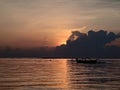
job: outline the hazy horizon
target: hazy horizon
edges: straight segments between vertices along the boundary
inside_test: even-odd
[[[99,31],[103,31],[107,34],[105,35],[109,35],[111,33],[115,35],[115,39],[114,39],[109,42],[105,44],[108,46],[115,46],[120,47],[120,37],[119,39],[120,33],[110,32],[109,32],[105,30],[101,30],[97,31],[93,30],[90,30],[86,33],[84,33],[78,30],[79,31],[75,30],[77,31],[71,31],[71,33],[66,39],[64,42],[58,45],[54,46],[50,46],[46,44],[41,46],[32,46],[18,47],[20,46],[13,47],[8,45],[2,46],[0,46],[1,51],[3,49],[12,49],[10,50],[14,49],[12,50],[16,49],[20,49],[23,50],[21,49],[25,50],[29,49],[33,50],[31,49],[35,50],[40,49],[44,49],[49,50],[54,49],[59,46],[63,45],[67,45],[69,39],[71,38],[71,39],[75,38],[77,38],[73,40],[73,41],[77,41],[75,40],[78,38],[77,33],[80,33],[84,35],[84,34],[88,36],[89,35],[89,31],[90,33],[91,31],[97,33],[101,32]],[[102,38],[104,39],[100,39],[103,40],[107,38]],[[92,36],[95,38],[97,37]],[[91,40],[89,43],[90,45]]]

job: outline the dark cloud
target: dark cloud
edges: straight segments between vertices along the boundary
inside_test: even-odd
[[[92,30],[87,32],[89,33],[87,34],[81,33],[78,31],[76,31],[72,32],[72,33],[67,41],[67,44],[65,45],[58,46],[56,49],[57,54],[60,55],[66,56],[69,57],[110,57],[115,56],[118,57],[118,53],[120,53],[120,48],[115,46],[107,46],[108,43],[110,43],[118,38],[120,38],[120,35],[118,34],[113,33],[115,32],[111,32],[107,33],[107,31],[101,30],[97,32],[96,32]],[[113,54],[114,51],[114,55]]]

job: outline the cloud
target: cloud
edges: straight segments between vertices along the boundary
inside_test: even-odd
[[[65,56],[70,57],[105,57],[109,56],[110,58],[111,54],[111,51],[113,54],[113,51],[116,56],[117,58],[118,56],[119,51],[120,53],[120,48],[116,46],[114,46],[114,50],[112,45],[116,45],[114,44],[113,43],[110,47],[110,44],[108,47],[108,43],[109,44],[119,38],[120,38],[120,35],[118,34],[113,33],[115,32],[111,32],[107,33],[107,31],[101,30],[96,32],[92,30],[87,32],[89,33],[88,34],[82,33],[78,31],[73,31],[72,33],[66,42],[68,43],[65,45],[63,45],[56,47],[56,52],[59,56],[60,55],[62,54],[65,58]],[[107,52],[110,51],[109,53]]]

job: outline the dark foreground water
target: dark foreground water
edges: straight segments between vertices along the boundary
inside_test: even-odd
[[[56,59],[52,60],[48,59],[47,60],[39,59],[0,59],[0,90],[120,90],[120,58],[119,60],[113,59],[115,60],[101,60],[99,63],[95,64],[85,64],[77,63],[74,61],[63,59]]]

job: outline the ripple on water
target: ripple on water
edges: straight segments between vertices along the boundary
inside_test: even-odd
[[[120,60],[101,60],[100,63],[94,64],[86,64],[76,63],[75,61],[65,60],[53,60],[33,59],[15,59],[11,60],[11,59],[6,60],[2,59],[4,60],[0,60],[0,90],[120,90],[120,71],[119,73],[120,67]]]

